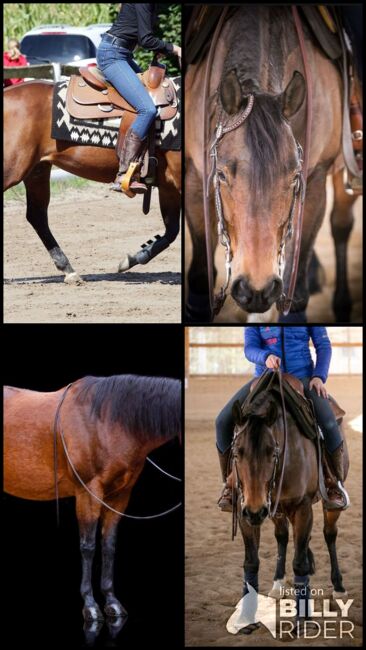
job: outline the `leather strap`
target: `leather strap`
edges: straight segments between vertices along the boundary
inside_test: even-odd
[[[309,163],[313,103],[312,86],[312,81],[307,56],[302,26],[296,6],[292,5],[292,13],[300,47],[303,63],[307,95],[306,114],[306,127],[304,151],[303,174],[303,195],[305,198],[307,182]],[[289,313],[293,299],[296,285],[298,271],[303,224],[303,218],[305,201],[299,201],[297,217],[297,225],[295,222],[294,231],[295,238],[293,258],[289,286],[284,303],[282,311],[285,316]]]
[[[341,26],[338,15],[336,17],[338,30],[342,47],[342,65],[343,87],[343,114],[342,137],[342,145],[344,161],[347,168],[351,174],[357,178],[362,178],[362,172],[359,168],[355,158],[352,142],[352,136],[349,109],[349,101],[350,97],[348,73],[348,69],[347,50],[342,26]]]
[[[208,152],[209,148],[208,135],[208,126],[209,122],[208,115],[208,101],[212,65],[217,43],[224,21],[229,10],[229,6],[225,6],[221,14],[215,30],[213,36],[207,59],[204,78],[204,84],[202,108],[203,138],[203,156],[202,165],[203,169],[202,176],[203,205],[205,232],[208,285],[208,289],[210,312],[210,320],[213,320],[214,308],[214,288],[213,257],[211,231],[211,226],[209,208],[209,193],[207,181],[208,175]]]

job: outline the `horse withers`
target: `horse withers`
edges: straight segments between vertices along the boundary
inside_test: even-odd
[[[101,589],[105,599],[104,611],[108,617],[119,617],[127,613],[114,594],[114,558],[118,523],[125,512],[133,489],[149,453],[181,433],[181,382],[175,379],[127,375],[106,377],[85,377],[58,391],[46,393],[10,387],[4,388],[4,489],[11,495],[25,499],[43,501],[72,496],[76,497],[76,513],[79,527],[82,564],[81,594],[84,602],[83,614],[86,621],[104,618],[94,597],[92,583],[92,569],[98,520],[101,524],[102,567],[101,572]]]
[[[294,588],[299,590],[296,595],[298,611],[302,612],[298,601],[309,601],[309,576],[315,573],[315,561],[309,545],[313,521],[312,503],[318,497],[319,481],[317,452],[314,441],[304,436],[288,410],[284,414],[281,402],[271,389],[258,392],[243,410],[238,401],[234,404],[233,412],[236,423],[232,450],[233,454],[233,476],[239,491],[237,506],[239,524],[245,547],[244,574],[244,598],[249,592],[248,585],[258,593],[258,584],[260,533],[261,525],[269,515],[274,523],[278,552],[273,588],[268,595],[278,599],[284,597],[286,558],[290,522],[293,529],[295,551],[293,560]],[[341,510],[327,510],[323,501],[324,535],[331,561],[331,579],[333,586],[333,599],[347,596],[338,565],[336,548],[337,524]],[[244,633],[251,633],[258,627],[254,624],[246,625],[247,615],[238,608],[228,623],[228,630],[234,634],[244,627]],[[342,430],[344,444],[344,477],[348,474],[349,463],[346,439]],[[286,417],[286,434],[284,416]]]

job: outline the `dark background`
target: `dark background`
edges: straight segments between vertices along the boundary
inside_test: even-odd
[[[130,614],[127,622],[115,637],[105,623],[98,635],[83,632],[82,602],[79,592],[81,572],[78,529],[73,498],[60,500],[60,529],[57,528],[55,502],[34,502],[3,495],[3,594],[2,603],[3,633],[9,645],[31,644],[40,647],[149,647],[153,644],[168,648],[183,647],[184,571],[183,508],[158,520],[136,521],[124,519],[120,522],[116,555],[115,578],[116,595]],[[43,391],[55,390],[87,374],[102,376],[127,373],[184,378],[184,357],[183,328],[172,325],[117,325],[113,326],[79,325],[3,326],[3,348],[7,353],[3,357],[3,383]],[[134,489],[127,512],[131,514],[154,514],[172,506],[182,499],[182,485],[167,478],[147,463]],[[183,448],[176,439],[154,451],[150,457],[175,476],[183,477]],[[94,566],[95,599],[104,606],[99,589],[100,554],[98,545]]]

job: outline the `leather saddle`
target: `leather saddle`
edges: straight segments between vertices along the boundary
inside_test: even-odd
[[[66,101],[66,108],[73,117],[80,119],[101,119],[125,117],[131,125],[137,112],[117,91],[104,77],[101,71],[95,67],[81,67],[79,71],[81,76],[72,75],[68,87]],[[162,120],[173,119],[177,112],[177,98],[175,88],[171,79],[165,75],[165,66],[158,64],[153,64],[143,73],[137,75],[146,88],[158,109],[158,117]]]
[[[283,373],[282,376],[286,408],[296,422],[300,431],[307,437],[311,439],[315,439],[317,435],[317,425],[312,405],[312,403],[305,397],[303,384],[299,379],[288,373]],[[268,373],[253,381],[251,386],[250,401],[259,392],[266,389],[270,381],[272,373]],[[345,412],[332,397],[329,397],[329,403],[339,425],[341,423]],[[269,388],[279,396],[278,382],[271,383]]]

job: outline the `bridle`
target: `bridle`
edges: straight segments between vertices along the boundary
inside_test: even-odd
[[[248,101],[245,109],[231,120],[224,122],[224,110],[220,108],[214,137],[211,145],[207,148],[208,138],[208,100],[211,72],[216,45],[229,8],[225,6],[222,12],[214,33],[207,59],[205,72],[203,100],[203,132],[204,136],[203,157],[203,199],[209,299],[211,319],[219,313],[225,302],[231,278],[231,269],[232,255],[230,238],[223,210],[220,186],[220,178],[217,167],[217,146],[225,134],[234,130],[241,126],[251,113],[256,98],[252,93],[246,96]],[[312,112],[312,89],[310,71],[307,60],[303,31],[296,7],[292,5],[292,12],[303,61],[307,94],[307,117],[305,141],[305,156],[299,142],[295,141],[298,155],[298,165],[292,185],[292,198],[288,217],[282,228],[282,236],[278,251],[278,274],[283,282],[286,242],[294,237],[294,250],[288,290],[283,292],[277,302],[277,309],[286,316],[289,312],[293,301],[298,271],[303,221],[304,203],[308,171]],[[213,259],[209,205],[210,182],[213,182],[217,229],[220,243],[225,249],[225,280],[218,293],[214,295]],[[211,160],[211,171],[207,173],[208,163],[208,153]]]
[[[286,460],[288,440],[287,415],[282,380],[282,374],[280,370],[277,370],[272,373],[272,377],[266,388],[267,392],[271,387],[271,385],[277,375],[279,386],[281,402],[284,437],[282,452],[279,442],[276,438],[273,455],[273,467],[271,477],[268,482],[266,498],[267,502],[268,516],[273,519],[276,515],[281,496]],[[249,422],[247,421],[244,426],[235,432],[231,447],[233,477],[232,486],[232,540],[235,536],[237,531],[237,524],[238,520],[241,516],[241,511],[238,515],[239,506],[244,503],[243,485],[240,479],[237,464],[237,448],[238,438],[244,434]],[[277,478],[278,483],[275,501],[272,509],[272,493],[276,486]],[[278,479],[278,471],[281,455],[282,457],[282,466],[280,475]],[[269,372],[266,369],[259,379]]]
[[[76,478],[86,491],[97,501],[106,508],[114,513],[126,518],[136,520],[144,520],[155,519],[167,515],[181,507],[182,501],[167,510],[156,514],[143,516],[131,515],[118,511],[101,499],[93,492],[89,488],[82,479],[77,471],[68,451],[65,440],[63,431],[60,425],[60,411],[69,390],[73,385],[71,382],[65,389],[62,395],[56,410],[53,429],[54,443],[54,468],[57,523],[59,526],[59,495],[57,473],[58,466],[57,445],[57,435],[59,434],[67,460]],[[175,481],[182,482],[182,479],[174,476],[164,470],[148,457],[145,459],[162,473]]]

